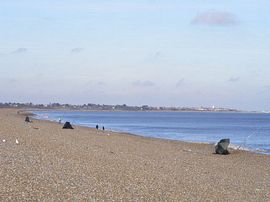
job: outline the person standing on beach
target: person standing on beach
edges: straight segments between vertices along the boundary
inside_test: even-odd
[[[27,116],[26,115],[25,122],[31,122],[29,117]]]
[[[103,126],[102,128],[104,132],[105,128],[105,127]]]
[[[99,127],[97,124],[96,127],[97,131]]]

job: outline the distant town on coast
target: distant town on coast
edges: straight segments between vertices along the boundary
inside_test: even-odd
[[[155,107],[146,105],[138,106],[129,106],[125,104],[119,105],[115,105],[95,104],[91,103],[79,105],[69,104],[52,103],[48,104],[36,104],[29,102],[31,103],[0,103],[0,108],[24,108],[29,109],[29,108],[33,109],[50,110],[75,110],[96,111],[169,111],[190,112],[203,112],[201,111],[208,112],[242,112],[241,110],[229,108],[215,107],[216,106],[208,107],[170,107],[166,106],[160,107]]]

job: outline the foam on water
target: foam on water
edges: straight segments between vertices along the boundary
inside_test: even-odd
[[[229,148],[236,150],[250,151],[252,151],[250,148],[241,146],[239,145],[231,144],[230,143]]]

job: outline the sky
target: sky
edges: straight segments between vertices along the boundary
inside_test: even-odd
[[[0,102],[19,102],[50,103],[55,102],[75,104],[89,103],[164,106],[210,106],[234,108],[246,110],[270,110],[270,1],[266,0],[154,0],[49,0],[38,1],[34,0],[0,0]]]

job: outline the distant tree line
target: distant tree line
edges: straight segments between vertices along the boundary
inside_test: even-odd
[[[0,103],[0,108],[21,108],[42,109],[54,109],[61,110],[59,109],[68,110],[75,110],[108,111],[210,111],[231,112],[238,112],[239,110],[227,108],[223,108],[203,107],[154,107],[146,105],[138,106],[129,106],[125,104],[119,105],[115,105],[95,104],[91,103],[79,105],[67,104],[54,103],[44,104],[35,104],[30,102],[28,103],[14,103],[8,102],[10,103]]]

